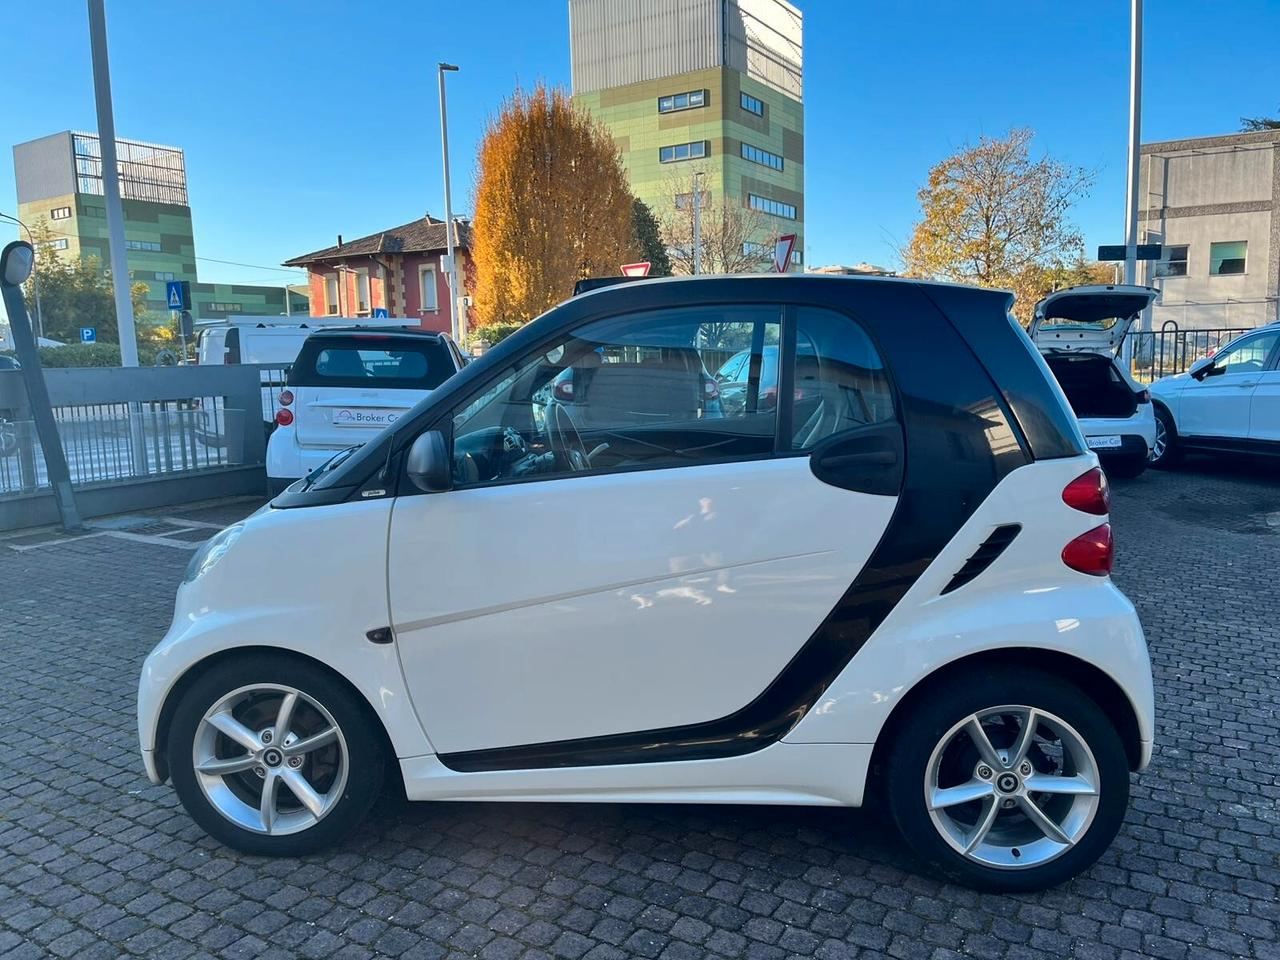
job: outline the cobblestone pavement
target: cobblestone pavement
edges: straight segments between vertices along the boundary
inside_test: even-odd
[[[1114,515],[1120,547],[1118,580],[1140,608],[1155,658],[1159,700],[1158,741],[1154,766],[1135,781],[1132,809],[1117,843],[1087,875],[1054,891],[1032,896],[983,895],[932,880],[862,811],[739,807],[381,803],[354,838],[327,855],[292,861],[244,857],[213,844],[182,812],[170,788],[148,785],[136,754],[133,708],[139,662],[168,624],[173,590],[189,555],[171,523],[63,542],[0,545],[0,956],[442,957],[525,958],[879,957],[1280,958],[1280,625],[1280,482],[1261,467],[1228,471],[1203,467],[1172,475],[1153,473],[1117,488]],[[187,515],[212,524],[247,511],[244,503]]]

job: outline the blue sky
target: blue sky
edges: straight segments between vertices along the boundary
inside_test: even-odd
[[[107,0],[117,131],[121,135],[185,148],[202,280],[280,283],[288,274],[214,262],[220,260],[274,267],[285,258],[332,243],[337,232],[351,238],[443,208],[434,64],[444,58],[463,66],[449,81],[455,211],[469,211],[474,154],[485,120],[517,82],[569,83],[567,4],[564,0],[473,0],[469,3],[423,3],[416,0],[226,0],[185,4],[165,0]],[[932,164],[970,139],[1023,125],[1037,130],[1039,150],[1098,172],[1095,190],[1073,211],[1090,247],[1122,240],[1127,104],[1128,4],[1125,0],[925,0],[884,3],[798,0],[805,14],[807,263],[892,263],[919,210],[915,195]],[[1272,0],[1148,0],[1147,12],[1144,140],[1234,132],[1242,115],[1280,114],[1280,59],[1266,54],[1268,39],[1280,36],[1280,4]],[[24,4],[22,18],[11,17],[0,62],[0,141],[7,145],[64,129],[95,129],[84,0]],[[0,211],[16,207],[11,160],[0,158]]]

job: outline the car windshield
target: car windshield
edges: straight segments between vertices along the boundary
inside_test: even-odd
[[[289,374],[288,383],[294,387],[383,387],[393,389],[433,389],[445,381],[456,369],[452,356],[444,341],[425,337],[395,337],[383,335],[361,335],[346,337],[319,336],[307,339]]]

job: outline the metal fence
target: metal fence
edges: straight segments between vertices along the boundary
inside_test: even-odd
[[[1166,321],[1158,331],[1132,331],[1127,335],[1132,342],[1132,373],[1136,379],[1147,382],[1184,371],[1198,359],[1212,355],[1232,340],[1253,328],[1230,328],[1180,329],[1175,321]]]
[[[55,419],[73,483],[78,490],[95,492],[91,500],[105,508],[85,510],[86,515],[147,505],[148,494],[168,503],[205,496],[265,489],[265,440],[285,376],[281,367],[241,366],[52,369],[44,371]],[[43,453],[35,430],[19,372],[0,371],[0,528],[45,520],[49,493]]]

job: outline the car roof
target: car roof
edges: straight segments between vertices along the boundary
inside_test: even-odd
[[[383,339],[390,337],[405,337],[443,342],[445,336],[442,332],[400,327],[353,327],[349,328],[323,328],[312,331],[307,339],[327,337],[357,339],[371,336]]]

